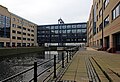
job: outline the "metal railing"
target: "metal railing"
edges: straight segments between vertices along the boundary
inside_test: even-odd
[[[39,64],[38,66],[37,62],[34,62],[34,66],[28,69],[18,73],[5,79],[0,81],[1,82],[8,82],[15,78],[28,72],[32,70],[34,70],[34,74],[33,78],[30,79],[29,82],[33,82],[31,81],[37,82],[38,77],[42,76],[42,75],[46,73],[46,75],[48,76],[43,76],[45,77],[41,79],[44,80],[41,82],[45,82],[47,80],[54,80],[52,79],[57,78],[57,76],[61,70],[62,68],[63,70],[66,65],[65,64],[69,62],[72,58],[74,54],[75,54],[77,50],[75,48],[74,52],[72,49],[70,53],[70,51],[67,51],[67,55],[65,57],[63,53],[62,54],[62,58],[61,59],[63,60],[57,61],[55,60],[57,59],[56,55],[53,56],[55,57],[51,59]],[[51,65],[39,73],[38,72],[38,67],[39,67],[45,64],[50,63],[48,62],[52,62],[52,65]],[[50,71],[51,72],[47,73],[46,72]]]

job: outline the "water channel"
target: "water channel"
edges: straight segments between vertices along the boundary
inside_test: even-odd
[[[55,54],[57,56],[57,60],[61,60],[61,55],[60,53],[62,52],[54,51],[44,51],[42,52],[30,53],[26,54],[12,55],[13,56],[0,57],[0,81],[15,74],[27,69],[33,66],[35,61],[37,61],[38,64],[46,61],[53,58]],[[10,82],[17,82],[15,81],[20,82],[27,82],[31,79],[33,78],[33,70],[30,71],[24,74],[19,76],[20,77],[15,78],[15,80],[7,81]],[[38,72],[42,71],[42,70],[51,65],[53,65],[53,62],[49,62],[49,63],[43,66],[41,66],[38,68]],[[64,54],[66,54],[65,51]]]

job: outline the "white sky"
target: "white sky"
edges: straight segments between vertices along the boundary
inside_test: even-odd
[[[9,11],[17,15],[26,19],[39,25],[50,24],[56,24],[58,23],[58,19],[61,17],[65,23],[85,22],[87,21],[89,17],[89,13],[91,8],[92,2],[92,0],[0,0],[0,5],[2,5],[8,8]]]

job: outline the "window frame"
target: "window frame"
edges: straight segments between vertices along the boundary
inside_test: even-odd
[[[112,13],[112,20],[114,20],[120,16],[120,6],[120,2],[113,8]],[[118,16],[116,16],[116,10],[118,6],[119,7],[118,11],[119,9],[118,13],[119,11],[119,14]]]

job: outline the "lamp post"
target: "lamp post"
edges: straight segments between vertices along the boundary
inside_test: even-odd
[[[104,35],[103,30],[104,32],[103,28],[104,30],[104,26],[103,13],[104,7],[103,0],[102,1],[102,51],[104,46],[103,45],[104,39]]]

